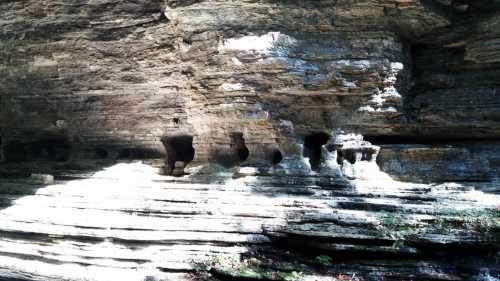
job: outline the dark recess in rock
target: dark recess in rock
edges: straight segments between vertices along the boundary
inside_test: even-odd
[[[143,159],[148,159],[161,157],[161,153],[153,149],[149,148],[123,148],[119,151],[118,155],[118,159],[126,160]]]
[[[52,138],[45,138],[29,142],[13,141],[4,146],[3,151],[4,156],[7,162],[39,161],[52,161],[61,162],[68,161],[71,155],[71,148],[69,142],[66,138],[58,137]]]
[[[269,152],[270,156],[270,160],[272,164],[272,165],[276,165],[280,163],[283,159],[283,157],[282,152],[278,149],[273,149]]]
[[[223,166],[228,168],[240,165],[240,163],[248,159],[250,152],[245,143],[245,140],[243,136],[243,133],[239,132],[234,132],[230,134],[230,142],[226,149],[222,148],[216,149],[215,154],[215,161],[219,164]]]
[[[244,162],[249,156],[249,151],[247,147],[246,148],[245,140],[242,133],[232,133],[231,136],[231,147],[237,151],[237,155],[240,162]]]
[[[498,259],[500,156],[500,1],[494,0],[129,0],[5,0],[0,2],[0,154],[0,278],[35,280],[79,280],[83,271],[93,280],[107,280],[104,271],[135,280],[196,280],[203,275],[222,280],[422,280],[499,280]],[[231,265],[229,271],[214,262],[218,259]]]
[[[187,135],[175,135],[177,136],[166,137],[162,140],[166,150],[167,154],[167,174],[171,174],[174,170],[176,166],[176,162],[182,162],[183,167],[190,163],[194,158],[195,154],[195,150],[193,147],[193,136]]]
[[[95,159],[107,159],[109,155],[108,151],[106,149],[102,148],[96,148],[95,151]]]
[[[31,150],[32,158],[36,160],[44,160],[57,161],[61,162],[66,161],[70,158],[70,146],[69,141],[65,138],[49,138],[45,139],[42,139],[31,143]]]
[[[312,170],[316,170],[319,169],[321,162],[321,150],[322,146],[326,144],[330,139],[330,135],[326,133],[322,132],[316,132],[318,133],[313,133],[304,137],[304,147],[303,156],[309,158],[310,165]]]
[[[25,146],[22,142],[14,141],[7,144],[3,147],[3,154],[7,162],[20,162],[28,160],[28,154],[26,150]]]

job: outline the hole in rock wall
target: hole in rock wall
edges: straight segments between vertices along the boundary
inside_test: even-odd
[[[69,141],[65,138],[48,138],[35,141],[31,143],[31,154],[33,159],[40,160],[45,160],[63,162],[69,160],[70,154],[70,148]]]
[[[195,150],[193,147],[193,137],[189,135],[178,135],[164,138],[163,141],[167,154],[167,163],[168,169],[167,173],[172,173],[176,167],[181,169],[183,171],[184,167],[194,159],[195,154]]]
[[[107,150],[103,148],[96,148],[95,150],[95,154],[94,158],[97,159],[106,159],[108,158],[109,154]]]
[[[349,148],[343,149],[341,148],[337,150],[337,161],[339,165],[342,165],[344,160],[347,160],[349,163],[354,164],[358,161],[372,161],[377,154],[377,150],[373,147],[369,146],[371,147],[365,147]]]
[[[365,161],[371,161],[373,157],[374,152],[372,151],[363,151],[362,154],[362,159],[360,160]]]
[[[283,156],[280,150],[278,149],[272,149],[269,154],[269,157],[272,165],[276,165],[280,163],[283,159]]]
[[[242,162],[249,158],[249,151],[245,144],[245,140],[242,133],[232,133],[231,136],[231,146],[235,148],[236,149],[239,161]]]
[[[23,143],[14,141],[15,142],[11,142],[4,146],[3,150],[5,159],[8,162],[18,162],[27,161],[28,159],[28,153],[27,153],[25,145]]]
[[[323,132],[319,132],[308,135],[304,138],[304,147],[303,156],[309,158],[311,169],[315,170],[319,169],[321,162],[321,150],[322,146],[326,144],[330,139],[330,135]]]
[[[118,159],[131,159],[129,160],[138,159],[148,159],[161,157],[160,153],[154,149],[142,148],[124,148],[120,150],[118,155]]]
[[[163,11],[161,11],[158,18],[158,21],[163,22],[168,22],[170,21],[166,15]]]
[[[238,165],[248,159],[250,152],[248,148],[246,147],[245,140],[242,133],[238,132],[230,133],[230,141],[228,150],[219,150],[216,152],[215,159],[217,163],[225,167],[229,168]]]
[[[352,149],[340,150],[341,149],[337,150],[337,163],[340,165],[342,165],[344,159],[348,161],[349,163],[354,164],[356,161],[356,151]]]
[[[16,141],[12,141],[3,147],[3,152],[6,162],[17,162],[39,160],[54,161],[63,162],[69,160],[71,152],[69,141],[65,138],[59,138],[50,138],[42,139],[27,143]]]

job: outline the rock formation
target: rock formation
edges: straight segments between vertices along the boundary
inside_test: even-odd
[[[498,221],[500,169],[500,6],[498,1],[444,0],[123,0],[5,0],[0,3],[0,194],[1,218],[0,277],[36,280],[46,278],[79,279],[55,264],[114,272],[111,268],[154,268],[172,275],[162,278],[182,278],[211,263],[212,270],[200,270],[214,278],[266,279],[307,278],[338,278],[343,272],[358,273],[368,280],[402,279],[451,280],[498,278]],[[249,276],[221,270],[220,261],[209,260],[220,252],[240,257],[253,251],[265,273]],[[142,183],[126,176],[137,164],[129,164],[120,175],[98,174],[103,167],[141,159],[166,176],[147,174]],[[337,252],[347,256],[370,253],[383,256],[384,260],[347,259],[326,270],[310,265],[314,255],[325,265]],[[122,202],[117,194],[94,194],[93,185],[111,186],[116,181],[127,187]],[[289,249],[302,253],[304,248],[316,249],[291,263],[296,271],[265,260],[289,258]],[[73,217],[117,216],[103,223],[68,221],[57,216],[67,208]],[[53,275],[28,270],[34,263],[54,268]],[[190,251],[204,253],[205,258],[197,260],[183,256]],[[47,213],[20,215],[32,205]],[[114,256],[95,250],[98,244],[117,252]],[[470,254],[475,263],[468,264],[458,257],[442,257]],[[266,276],[302,271],[306,276]],[[139,254],[136,245],[150,249]],[[58,185],[41,188],[54,182],[53,174]],[[148,218],[134,219],[134,213]],[[203,226],[203,220],[215,221]]]

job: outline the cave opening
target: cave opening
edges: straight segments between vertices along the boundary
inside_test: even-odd
[[[95,151],[95,159],[107,159],[109,155],[108,151],[106,149],[102,148],[96,148]]]
[[[161,153],[156,150],[156,149],[140,147],[131,147],[127,148],[124,148],[119,151],[118,155],[118,159],[128,160],[139,159],[149,159],[154,158],[161,157]],[[103,153],[104,155],[104,150]]]
[[[172,174],[176,168],[181,170],[179,174],[183,174],[184,170],[184,167],[188,165],[194,158],[195,154],[195,150],[193,146],[193,136],[187,135],[177,135],[175,136],[167,137],[162,140],[166,149],[167,155],[167,173]]]
[[[28,159],[28,152],[27,152],[25,144],[22,143],[17,141],[13,141],[6,144],[3,148],[3,152],[5,160],[5,161],[10,162],[18,162],[27,161]]]
[[[348,161],[349,163],[354,164],[356,161],[356,151],[349,149],[343,150],[339,149],[338,151],[337,149],[337,163],[340,165],[342,165],[344,159]]]
[[[229,150],[220,150],[216,151],[215,160],[217,163],[227,168],[230,168],[238,165],[242,162],[246,161],[250,154],[250,152],[246,145],[245,140],[243,136],[243,133],[239,132],[234,132],[230,134]]]
[[[321,150],[322,146],[326,144],[330,139],[330,135],[326,133],[322,132],[313,133],[305,136],[304,141],[304,147],[303,156],[309,158],[310,165],[312,170],[318,170],[320,166],[321,162]]]
[[[280,163],[283,159],[283,155],[279,149],[272,149],[269,154],[270,160],[272,165],[276,165]]]
[[[120,150],[118,155],[118,159],[127,159],[131,158],[131,149],[125,148]]]
[[[69,160],[70,156],[70,145],[68,140],[65,138],[54,137],[56,138],[48,138],[42,139],[35,141],[30,144],[30,153],[33,159],[38,160],[46,160],[60,162],[64,162]]]
[[[237,132],[233,133],[232,132],[230,136],[231,138],[231,142],[230,146],[234,149],[236,150],[239,162],[243,162],[247,160],[249,156],[249,150],[245,144],[245,140],[243,136],[243,133]]]
[[[38,160],[47,161],[65,162],[69,160],[71,152],[70,142],[65,138],[53,137],[55,138],[47,138],[36,140],[32,142],[13,141],[6,144],[3,148],[3,156],[7,162],[18,162]]]

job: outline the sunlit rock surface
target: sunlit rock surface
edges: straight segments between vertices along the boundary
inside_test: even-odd
[[[371,280],[391,279],[478,280],[485,272],[498,277],[498,265],[495,258],[500,228],[498,217],[499,196],[478,191],[472,184],[447,184],[433,185],[405,183],[392,180],[378,169],[374,162],[361,161],[357,168],[363,170],[365,178],[352,181],[312,176],[270,176],[250,168],[240,169],[238,179],[221,167],[213,167],[209,177],[219,183],[207,184],[202,169],[194,169],[193,174],[180,178],[160,176],[154,167],[138,162],[118,164],[97,172],[87,179],[63,181],[47,186],[29,185],[18,180],[2,180],[1,196],[4,202],[0,215],[0,277],[24,280],[115,280],[200,280],[243,276],[247,270],[270,274],[300,272],[299,280],[335,280],[336,275],[357,276]],[[321,265],[316,256],[332,255],[331,264]],[[394,260],[391,255],[405,257]],[[457,257],[449,253],[460,253]]]
[[[204,280],[498,280],[500,163],[500,6],[496,0],[306,0],[302,1],[210,0],[74,0],[26,1],[4,0],[0,6],[0,280]]]
[[[469,1],[460,8],[448,1],[280,1],[276,2],[248,1],[75,1],[55,0],[46,5],[38,1],[3,1],[0,6],[3,15],[1,25],[0,83],[2,98],[0,125],[4,158],[10,161],[89,159],[122,159],[157,158],[169,156],[162,139],[185,134],[193,138],[196,162],[219,161],[220,153],[233,145],[232,134],[241,134],[249,151],[249,161],[266,162],[270,150],[278,149],[286,156],[293,157],[303,137],[314,132],[341,129],[371,137],[397,136],[423,139],[460,138],[495,138],[499,137],[497,60],[494,59],[498,25],[495,5],[486,13],[481,5]],[[285,122],[291,125],[292,131],[281,125]]]

